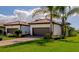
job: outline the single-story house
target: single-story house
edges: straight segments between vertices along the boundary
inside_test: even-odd
[[[8,34],[12,34],[18,29],[22,31],[22,34],[29,34],[33,36],[43,36],[47,34],[48,32],[49,34],[50,26],[50,20],[48,19],[38,19],[29,23],[23,21],[19,21],[9,22],[5,24],[3,25],[5,26],[1,25],[0,26],[0,30],[2,30],[6,32]],[[56,21],[52,22],[54,26],[54,29],[52,29],[53,32],[54,30],[53,35],[57,36],[61,36],[62,34],[62,26],[61,22],[54,22]],[[52,26],[52,28],[53,28],[53,27]]]
[[[4,34],[5,28],[3,24],[0,24],[0,29]]]
[[[13,34],[17,29],[22,31],[22,34],[29,34],[30,30],[29,31],[30,28],[28,23],[27,22],[19,21],[14,21],[16,22],[11,22],[4,24],[5,28],[5,31],[8,35],[8,33]]]
[[[48,19],[38,19],[34,21],[28,24],[30,24],[30,34],[32,35],[39,36],[43,36],[48,33],[49,33],[50,25],[50,20]],[[52,22],[54,25],[54,31],[53,35],[61,35],[62,34],[61,31],[61,27],[62,25],[58,22]]]

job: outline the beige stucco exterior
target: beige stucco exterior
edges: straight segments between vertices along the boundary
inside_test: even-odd
[[[7,29],[10,28],[16,28],[22,31],[22,34],[26,34],[27,31],[28,35],[30,31],[29,26],[25,26],[21,25],[23,26],[17,25],[7,25],[9,26],[5,26],[5,30],[7,34]]]
[[[45,27],[49,27],[51,25],[49,24],[34,24],[30,25],[30,35],[34,34],[32,32],[32,28],[36,28],[43,27],[44,28]]]
[[[42,27],[40,28],[44,27],[42,28],[46,27],[50,27],[50,24],[31,24],[30,27],[30,35],[33,35],[32,31],[33,33],[32,28],[38,28]],[[57,24],[54,24],[54,35],[61,35],[61,26]],[[52,29],[52,31],[53,31],[53,30]]]
[[[57,24],[54,24],[54,35],[61,35],[61,26]]]
[[[9,26],[5,26],[5,30],[7,34],[7,29],[10,28],[16,28],[20,29],[20,25],[13,25],[11,26],[10,24]]]
[[[13,25],[11,26],[10,24],[9,26],[5,26],[6,30],[8,28],[20,28],[20,25]]]
[[[5,28],[3,24],[0,24],[0,31],[1,29],[4,33]]]
[[[0,27],[0,31],[1,29],[4,33],[5,29],[4,27]]]

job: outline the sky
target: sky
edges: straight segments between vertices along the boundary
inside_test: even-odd
[[[21,20],[28,21],[32,21],[33,20],[32,17],[32,12],[35,10],[40,8],[40,6],[0,6],[0,21],[1,19],[0,23],[2,21],[3,22],[7,20],[8,21],[15,21],[19,19]],[[74,16],[68,17],[67,21],[71,23],[71,26],[77,29],[79,29],[79,16],[78,15]],[[40,18],[40,17],[39,16],[39,18]]]
[[[0,20],[1,23],[5,22],[8,22],[11,21],[9,22],[14,21],[20,20],[25,21],[32,21],[32,12],[37,9],[39,9],[39,6],[0,6],[0,18],[1,22]],[[7,20],[8,21],[6,21],[6,20]]]
[[[3,14],[8,15],[12,15],[14,10],[28,10],[40,7],[38,6],[0,6],[0,13]]]

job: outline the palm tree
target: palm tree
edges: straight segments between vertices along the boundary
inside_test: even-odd
[[[51,37],[54,31],[54,24],[51,22],[53,22],[53,18],[60,18],[61,16],[62,22],[62,38],[65,38],[66,32],[65,27],[66,29],[66,22],[67,18],[75,13],[78,13],[79,15],[79,8],[78,7],[74,8],[72,8],[69,6],[43,6],[45,7],[41,7],[40,9],[34,11],[33,16],[34,17],[36,15],[43,14],[47,13],[49,15],[46,15],[50,17],[50,35]],[[52,30],[53,30],[53,31],[52,32]]]
[[[58,9],[59,7],[59,12],[61,16],[62,22],[62,38],[66,37],[65,36],[65,25],[67,17],[66,10],[67,6],[59,6]]]
[[[52,37],[54,30],[54,24],[51,22],[53,22],[53,18],[59,18],[60,17],[58,13],[58,8],[55,6],[44,6],[39,9],[34,11],[33,16],[34,17],[36,15],[43,14],[47,13],[48,14],[46,15],[50,17],[50,36]]]
[[[66,22],[67,18],[75,13],[79,13],[79,8],[77,7],[72,9],[70,6],[60,6],[58,7],[59,11],[60,15],[61,15],[62,23],[62,38],[65,38],[66,32]]]

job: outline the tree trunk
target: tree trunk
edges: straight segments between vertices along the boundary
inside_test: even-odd
[[[50,33],[51,39],[53,35],[53,31],[54,27],[51,25],[53,25],[52,20],[52,11],[51,13],[50,17],[51,15],[50,20]]]
[[[53,32],[52,28],[53,30],[52,26],[53,28],[52,23],[52,22],[50,22],[50,35],[52,38]]]
[[[65,30],[64,34],[65,32],[65,38],[67,35],[67,27],[65,23]]]
[[[65,20],[66,19],[62,18],[62,39],[66,38],[65,37],[65,28],[64,30],[65,26]]]

